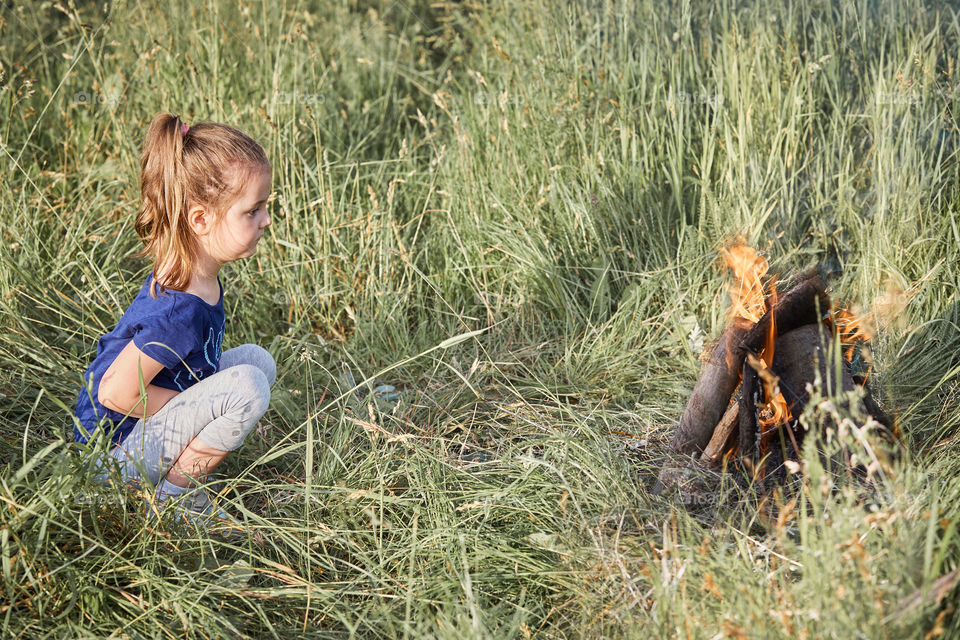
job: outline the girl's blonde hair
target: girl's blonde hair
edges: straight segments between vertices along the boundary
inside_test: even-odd
[[[186,127],[177,115],[161,114],[154,118],[147,132],[141,157],[141,186],[142,206],[136,218],[135,229],[145,246],[136,257],[153,256],[155,280],[151,283],[151,297],[157,298],[153,285],[159,284],[161,294],[165,288],[184,290],[189,284],[199,247],[196,236],[187,223],[187,213],[194,204],[203,204],[213,215],[215,223],[219,222],[250,176],[270,167],[263,147],[241,131],[223,124],[203,122]],[[168,267],[160,280],[155,277],[164,263]]]

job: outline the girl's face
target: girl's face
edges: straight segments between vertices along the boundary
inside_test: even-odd
[[[253,173],[242,187],[239,195],[220,220],[210,234],[208,250],[214,258],[223,263],[251,256],[255,253],[257,245],[265,230],[271,223],[271,217],[265,205],[271,191],[271,177],[269,168]]]

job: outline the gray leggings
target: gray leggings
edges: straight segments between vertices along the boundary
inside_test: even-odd
[[[239,448],[267,409],[270,401],[270,389],[276,378],[276,363],[269,352],[256,344],[243,344],[222,353],[217,372],[199,381],[174,397],[152,416],[140,420],[122,442],[113,448],[110,455],[119,461],[122,475],[125,481],[135,480],[143,476],[138,466],[142,466],[153,485],[158,484],[189,443],[196,437],[207,446],[224,451],[232,451]]]

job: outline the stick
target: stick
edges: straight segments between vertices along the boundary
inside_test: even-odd
[[[898,603],[898,610],[882,620],[883,624],[887,624],[910,613],[921,605],[933,603],[938,603],[955,588],[960,581],[960,569],[956,569],[937,578],[927,591],[923,586],[917,589]]]
[[[712,437],[705,448],[701,457],[702,460],[711,464],[717,463],[723,452],[723,448],[738,422],[739,403],[735,402],[730,404],[717,426]]]
[[[757,428],[755,394],[756,396],[758,377],[756,371],[745,362],[743,366],[741,391],[739,403],[740,407],[739,418],[739,439],[738,454],[742,457],[753,457],[756,448]]]

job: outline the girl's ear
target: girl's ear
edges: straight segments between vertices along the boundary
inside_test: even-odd
[[[201,205],[194,205],[187,211],[187,221],[190,228],[198,235],[203,235],[209,232],[212,227],[212,215]]]

